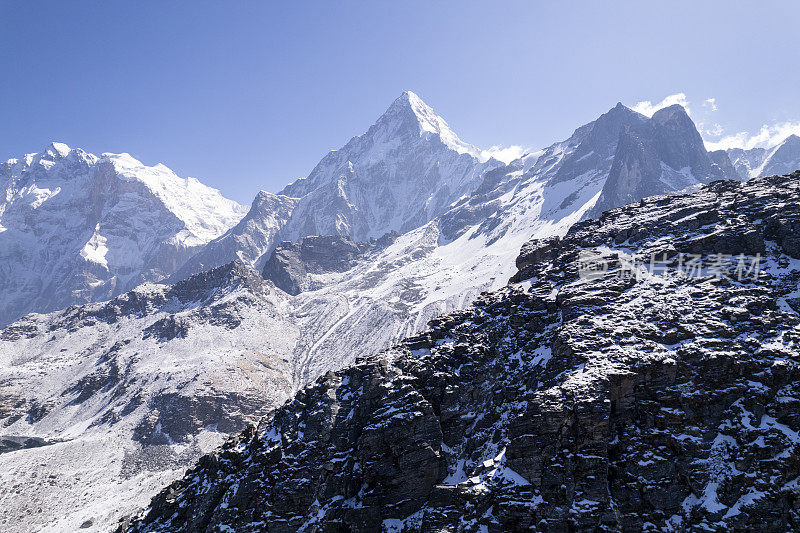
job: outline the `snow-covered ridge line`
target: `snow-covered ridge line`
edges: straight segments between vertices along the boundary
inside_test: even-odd
[[[733,148],[726,150],[741,179],[745,180],[760,176],[789,173],[800,168],[800,137],[793,134],[774,146],[766,148],[757,148],[749,149]]]

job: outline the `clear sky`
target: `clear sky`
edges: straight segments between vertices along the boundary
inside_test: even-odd
[[[686,101],[709,141],[748,131],[725,144],[757,144],[800,126],[800,2],[646,2],[426,1],[226,2],[0,1],[0,159],[40,150],[52,139],[96,153],[127,151],[147,164],[164,163],[180,175],[197,177],[238,201],[248,204],[259,189],[276,191],[292,179],[306,175],[324,154],[364,131],[403,90],[413,90],[446,119],[462,139],[483,148],[514,145],[538,148],[567,137],[575,127],[591,120],[620,101],[631,106],[643,101]]]

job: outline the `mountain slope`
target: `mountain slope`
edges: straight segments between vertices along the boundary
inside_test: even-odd
[[[800,215],[796,200],[800,194],[800,172],[791,176],[764,178],[745,183],[715,182],[693,194],[651,198],[575,225],[564,238],[530,242],[518,259],[519,270],[507,288],[480,297],[473,307],[433,321],[429,330],[380,355],[365,358],[343,371],[327,374],[283,406],[209,456],[156,497],[143,515],[120,528],[127,531],[290,531],[310,529],[368,531],[518,530],[523,529],[590,531],[704,529],[784,531],[800,527],[797,509],[800,439],[798,374],[800,331],[797,294],[800,277]],[[679,255],[700,253],[708,260],[718,254],[762,256],[762,266],[738,278],[735,259],[719,277],[709,270],[687,271]],[[665,270],[633,273],[623,268],[628,259],[667,255]],[[588,258],[606,269],[581,270]]]
[[[456,201],[445,213],[410,231],[369,241],[356,242],[349,236],[311,236],[281,243],[280,228],[288,216],[296,216],[295,199],[261,193],[249,213],[236,227],[187,262],[187,270],[210,267],[230,256],[247,264],[261,264],[270,289],[270,305],[253,304],[243,321],[234,320],[230,329],[216,329],[206,320],[212,305],[187,303],[188,309],[173,316],[121,316],[115,324],[81,322],[78,330],[57,313],[32,319],[36,325],[27,338],[28,318],[10,326],[5,349],[8,354],[24,353],[82,361],[83,375],[105,374],[108,353],[120,369],[127,366],[133,354],[186,354],[195,349],[202,364],[190,379],[209,386],[205,393],[221,399],[221,411],[239,413],[234,422],[242,424],[247,414],[236,401],[240,383],[251,383],[251,357],[240,353],[243,341],[252,353],[267,354],[272,362],[271,382],[253,396],[264,411],[277,406],[282,399],[327,372],[353,363],[356,355],[371,355],[421,331],[432,318],[466,307],[483,292],[500,289],[516,271],[515,260],[521,247],[531,239],[562,235],[594,207],[610,176],[622,130],[638,128],[650,120],[620,104],[594,121],[578,128],[569,139],[482,174],[470,194]],[[77,380],[32,361],[29,373],[13,365],[6,369],[0,359],[0,376],[15,376],[15,387],[5,402],[36,414],[39,405],[54,404],[47,425],[16,423],[0,430],[0,436],[59,438],[64,428],[75,424],[73,407],[61,401],[62,388],[41,387],[39,372],[58,376],[57,383],[70,384]],[[182,457],[163,466],[134,463],[125,473],[144,479],[140,492],[130,491],[120,501],[141,501],[159,480],[175,474],[175,468],[189,456],[179,436],[191,443],[209,433],[199,424],[171,430],[176,417],[169,416],[144,427],[142,435],[172,435],[163,448],[165,457]],[[74,524],[95,516],[95,524],[105,524],[117,510],[105,508],[101,497],[50,510],[68,515]],[[39,493],[48,486],[35,483],[3,501],[9,515],[21,516],[29,501],[45,499]],[[95,497],[102,492],[103,483],[90,476],[96,462],[73,458],[72,468],[96,487]],[[52,453],[45,448],[21,450],[13,462],[26,465]],[[109,391],[92,388],[82,403],[106,405]],[[104,436],[124,450],[132,434],[116,430]],[[138,414],[120,411],[117,427],[138,427]],[[175,392],[172,383],[156,377],[153,387]],[[150,382],[137,382],[130,390],[151,394]],[[92,306],[80,306],[69,312],[93,315]],[[81,411],[84,423],[91,424],[96,411]],[[52,337],[60,339],[58,353],[53,353]],[[216,354],[223,358],[222,370],[216,369]],[[682,146],[679,139],[662,143]],[[0,413],[0,426],[10,419]],[[121,351],[114,348],[117,343],[127,343]],[[271,288],[270,280],[283,290]]]
[[[280,312],[284,295],[242,263],[232,263],[170,286],[147,284],[104,303],[75,306],[50,315],[30,315],[0,332],[0,434],[38,440],[43,446],[0,454],[0,485],[14,490],[0,489],[0,528],[4,531],[74,531],[87,521],[93,530],[107,530],[123,510],[141,507],[155,489],[179,475],[188,464],[220,443],[227,433],[236,432],[294,392],[289,355],[297,337],[297,327]]]
[[[791,172],[800,169],[800,138],[796,135],[790,135],[781,143],[768,152],[763,163],[759,167],[756,172],[760,176]]]
[[[474,189],[483,171],[501,165],[498,160],[485,161],[480,150],[461,141],[443,120],[413,92],[404,92],[365,134],[354,138],[341,149],[330,153],[321,161],[308,177],[290,184],[280,194],[302,198],[296,212],[281,235],[287,241],[310,235],[341,234],[358,241],[379,237],[391,231],[405,232],[420,226],[444,212],[451,203]]]
[[[239,223],[224,234],[206,245],[186,262],[171,278],[172,282],[180,281],[200,272],[221,266],[233,260],[239,260],[255,268],[261,268],[276,244],[280,230],[285,226],[297,203],[296,199],[274,194],[261,190],[254,200],[249,210]]]
[[[108,299],[146,281],[158,281],[168,276],[204,244],[233,226],[243,214],[243,208],[192,178],[181,179],[163,165],[147,167],[126,154],[95,156],[59,143],[54,143],[43,152],[8,161],[0,165],[0,188],[3,194],[0,206],[0,327],[29,312],[47,312],[74,304]]]

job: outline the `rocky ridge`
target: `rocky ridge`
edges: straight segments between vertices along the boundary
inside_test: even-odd
[[[275,246],[279,232],[287,222],[297,203],[297,199],[273,194],[266,191],[260,191],[252,203],[249,211],[237,224],[223,235],[210,242],[188,260],[168,280],[173,283],[187,278],[192,275],[238,260],[257,269],[261,269]]]
[[[564,237],[529,242],[517,260],[518,271],[506,288],[482,295],[472,307],[432,320],[430,329],[379,355],[364,358],[345,370],[326,374],[259,423],[231,440],[158,495],[143,514],[119,528],[128,531],[392,531],[511,530],[584,531],[720,529],[784,531],[799,528],[800,425],[798,283],[800,279],[800,173],[741,182],[717,181],[692,194],[652,197],[575,225]],[[684,269],[683,256],[760,258],[760,266],[738,279],[734,262],[717,271]],[[634,266],[638,258],[646,265],[653,256],[664,257],[664,272]],[[586,274],[587,255],[595,267]]]

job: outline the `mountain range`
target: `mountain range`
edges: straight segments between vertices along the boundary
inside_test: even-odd
[[[451,223],[458,217],[488,216],[494,204],[480,199],[525,182],[535,175],[549,186],[544,193],[554,200],[593,202],[589,216],[647,195],[678,190],[715,178],[749,177],[790,172],[800,163],[800,138],[792,135],[776,147],[708,153],[693,123],[679,105],[660,110],[649,120],[621,105],[581,128],[568,140],[504,165],[487,152],[463,142],[441,118],[413,92],[404,92],[365,133],[350,140],[342,149],[328,153],[307,177],[296,180],[277,194],[261,191],[247,210],[192,178],[181,179],[163,165],[147,167],[126,154],[96,156],[55,142],[41,152],[10,160],[0,166],[0,181],[6,197],[0,208],[0,285],[3,289],[0,310],[0,327],[30,312],[48,312],[76,304],[107,300],[147,281],[178,281],[237,259],[260,270],[278,243],[318,235],[343,235],[360,242],[392,232],[406,233],[446,214]],[[562,199],[553,186],[579,179]],[[470,203],[468,209],[452,214],[453,202]],[[608,181],[608,186],[597,199],[585,196],[590,190],[596,192]],[[572,156],[557,151],[574,149],[582,143],[581,150]],[[580,168],[601,177],[580,176]],[[565,156],[556,169],[545,168]]]
[[[56,143],[41,153],[7,162],[0,172],[6,199],[0,208],[0,282],[4,286],[0,336],[0,435],[20,449],[0,455],[0,492],[0,526],[11,531],[108,529],[119,517],[147,504],[150,497],[227,437],[274,410],[319,377],[377,353],[423,331],[432,319],[466,308],[485,292],[501,290],[517,272],[516,257],[529,240],[564,236],[577,223],[652,195],[692,191],[720,178],[742,180],[745,160],[755,174],[792,163],[792,138],[762,157],[755,152],[708,152],[693,122],[681,106],[666,107],[648,118],[619,104],[566,139],[506,164],[464,142],[414,93],[404,92],[367,132],[325,156],[310,174],[276,193],[259,192],[248,211],[191,178],[183,180],[162,165],[146,167],[126,154],[95,156]],[[70,475],[52,474],[58,464]]]

